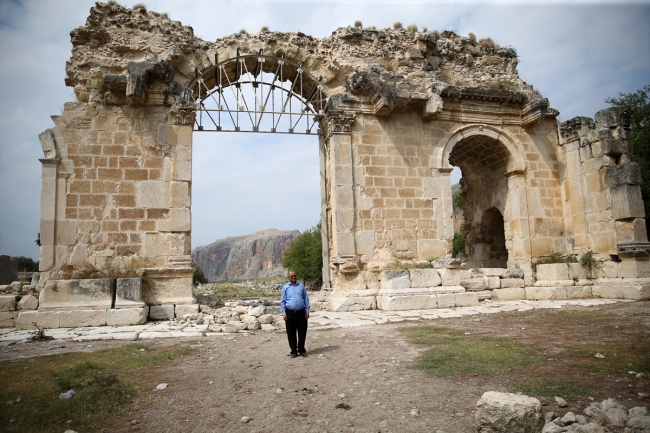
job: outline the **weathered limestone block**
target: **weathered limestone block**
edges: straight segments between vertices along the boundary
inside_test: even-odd
[[[475,417],[477,425],[477,431],[480,433],[541,433],[544,426],[544,415],[542,410],[540,401],[534,398],[523,395],[490,391],[485,393],[478,401]]]
[[[64,328],[71,328],[91,326],[105,326],[107,322],[107,310],[103,309],[102,310],[96,309],[98,310],[82,310],[60,311],[59,320],[59,327]]]
[[[641,195],[641,190],[639,185],[626,185],[613,186],[610,190],[612,215],[615,220],[618,220],[630,218],[641,218],[645,217],[645,213],[643,201]]]
[[[5,312],[0,312],[0,328],[14,328],[15,326],[15,320],[19,312],[15,311],[7,311]]]
[[[273,315],[271,314],[263,314],[258,317],[258,321],[262,324],[269,324],[273,323]]]
[[[433,309],[437,308],[437,299],[435,294],[424,293],[420,294],[413,294],[406,296],[398,294],[390,294],[380,292],[377,297],[377,307],[384,311],[402,311],[422,309]]]
[[[487,277],[491,277],[494,276],[502,278],[506,278],[508,274],[508,270],[507,269],[497,268],[481,268],[482,274]]]
[[[569,280],[569,272],[568,267],[566,263],[555,263],[553,264],[538,264],[536,268],[537,276],[537,281],[544,280],[554,281],[557,280]]]
[[[225,328],[233,328],[237,330],[238,331],[240,331],[248,329],[248,325],[246,323],[242,322],[235,321],[231,321],[227,323]],[[227,332],[229,331],[224,331]]]
[[[525,274],[524,270],[520,268],[515,267],[508,270],[508,277],[511,278],[519,278],[523,279]]]
[[[141,324],[146,323],[149,312],[149,306],[145,306],[140,308],[131,308],[109,309],[106,313],[106,324],[109,326],[123,326]]]
[[[614,299],[646,300],[650,299],[650,279],[646,278],[640,279],[617,279],[601,278],[596,280],[592,288],[593,297],[601,298]]]
[[[441,277],[441,286],[460,286],[461,277],[460,275],[462,271],[458,269],[445,269],[437,269]]]
[[[263,305],[258,305],[260,306],[250,308],[246,314],[249,316],[259,317],[266,313],[266,307]]]
[[[140,308],[145,305],[142,299],[142,278],[118,278],[116,288],[115,308]]]
[[[526,299],[526,292],[522,285],[522,287],[514,287],[508,288],[496,289],[492,291],[492,299],[496,301],[502,301],[521,300]]]
[[[573,286],[575,282],[574,280],[537,280],[533,285],[533,286],[538,287],[556,287],[569,286]]]
[[[500,279],[500,289],[517,288],[523,288],[524,286],[524,280],[520,278],[502,278],[504,279]]]
[[[329,298],[332,311],[338,312],[355,311],[369,310],[377,308],[377,300],[375,297],[376,292],[373,291],[366,296],[357,296],[353,295],[347,296],[333,296]]]
[[[455,302],[457,307],[477,306],[479,303],[478,295],[474,292],[470,293],[455,293]]]
[[[477,278],[473,278],[462,280],[460,281],[460,285],[464,287],[467,290],[474,291],[478,291],[483,290],[487,288],[486,280],[482,277]]]
[[[492,297],[493,290],[486,290],[482,291],[472,292],[476,294],[479,301],[482,301],[487,299],[491,299]]]
[[[199,313],[199,309],[198,304],[183,304],[181,305],[175,305],[175,316],[179,318],[181,318],[188,314],[191,315],[195,315]]]
[[[566,287],[567,299],[587,299],[592,297],[592,287],[583,285],[581,286]]]
[[[5,312],[12,311],[16,310],[17,303],[16,300],[16,296],[14,295],[0,295],[0,312]]]
[[[447,255],[448,250],[449,246],[448,242],[444,240],[430,239],[418,239],[417,244],[418,260],[426,260],[432,257],[438,257]]]
[[[411,283],[409,276],[409,272],[405,270],[388,270],[382,272],[381,279],[381,289],[390,289],[409,288]]]
[[[525,290],[526,295],[526,299],[531,300],[566,300],[567,296],[566,287],[526,287]]]
[[[410,277],[410,287],[417,288],[435,287],[440,285],[442,281],[438,272],[436,269],[430,268],[432,269],[413,269],[409,271]]]
[[[17,309],[20,310],[36,310],[38,307],[38,300],[35,296],[31,295],[24,295],[20,300],[17,305]]]
[[[36,328],[33,324],[35,323],[38,327],[52,329],[59,328],[59,317],[60,313],[57,311],[48,311],[44,312],[40,311],[25,311],[19,313],[16,319],[16,330],[36,330]]]
[[[585,278],[585,272],[581,265],[578,263],[568,263],[569,277],[568,279],[574,280],[576,279]]]
[[[488,277],[485,277],[486,279],[487,284],[486,285],[488,289],[497,289],[501,287],[501,279],[497,276],[492,276]],[[521,280],[521,281],[523,285],[523,280]]]
[[[469,270],[460,270],[459,273],[459,278],[462,280],[466,280],[475,277],[475,275],[473,275],[473,271],[471,269]]]
[[[617,276],[620,278],[650,278],[650,261],[646,260],[624,260],[618,263],[618,267]]]
[[[174,305],[157,305],[153,306],[150,306],[149,311],[149,318],[152,320],[170,320],[174,318]]]
[[[46,310],[61,309],[65,310],[74,309],[88,309],[92,308],[105,309],[111,308],[112,302],[112,279],[85,279],[83,280],[48,280],[40,294],[39,305],[39,310]]]

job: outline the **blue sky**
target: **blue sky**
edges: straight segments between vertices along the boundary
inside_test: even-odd
[[[299,2],[158,0],[144,2],[150,10],[168,13],[171,18],[193,27],[196,35],[208,41],[245,29],[256,33],[263,25],[279,31],[301,31],[316,37],[326,37],[337,28],[361,20],[365,26],[390,27],[395,21],[441,30],[451,30],[464,35],[473,32],[480,38],[489,36],[498,43],[515,47],[520,57],[518,69],[522,79],[535,86],[561,113],[561,121],[580,115],[591,117],[606,105],[604,99],[622,92],[632,92],[650,82],[650,0],[624,3],[586,2],[522,2],[342,1],[303,1]],[[37,135],[53,125],[49,115],[59,114],[64,103],[74,99],[72,89],[64,86],[65,64],[71,49],[69,31],[84,24],[94,1],[78,0],[0,0],[0,254],[21,255],[38,258],[38,249],[34,243],[39,227],[40,180],[42,153]],[[246,234],[268,228],[304,230],[318,223],[320,206],[317,137],[262,134],[243,134],[195,133],[192,203],[193,226],[192,247],[203,245],[222,237]],[[137,2],[119,2],[129,7]]]

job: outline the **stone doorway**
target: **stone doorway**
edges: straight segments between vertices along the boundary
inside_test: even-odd
[[[462,139],[455,144],[449,155],[449,163],[461,168],[462,176],[460,183],[464,206],[464,225],[466,237],[466,251],[468,267],[472,268],[491,267],[507,268],[508,264],[508,252],[506,240],[506,232],[511,241],[512,233],[506,229],[508,222],[504,217],[506,213],[508,190],[508,168],[511,158],[508,148],[496,138],[481,134],[477,134]]]

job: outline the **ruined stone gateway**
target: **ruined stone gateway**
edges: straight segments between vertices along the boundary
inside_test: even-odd
[[[194,305],[190,251],[192,135],[209,129],[278,132],[275,117],[293,114],[285,132],[317,134],[320,146],[324,279],[328,303],[334,310],[431,308],[474,304],[483,299],[559,299],[587,297],[650,298],[650,266],[639,170],[631,155],[626,110],[613,108],[558,124],[558,113],[542,95],[518,77],[516,52],[455,34],[385,29],[341,28],[322,40],[300,33],[263,32],[231,35],[210,43],[194,36],[192,28],[152,11],[99,3],[91,9],[86,25],[71,31],[72,55],[66,66],[66,85],[73,87],[79,102],[67,102],[61,116],[52,116],[55,126],[39,135],[43,149],[40,268],[42,272],[39,312],[50,314],[63,308],[89,308],[89,304],[71,302],[84,289],[72,289],[70,281],[85,268],[129,270],[147,283],[134,289],[113,288],[109,310],[117,308],[115,296],[130,300],[121,307],[145,308],[158,305]],[[461,167],[468,255],[466,271],[452,258],[453,216],[450,174],[454,166]],[[531,265],[550,254],[579,256],[592,253],[596,264],[587,270],[576,264]],[[285,93],[281,106],[267,101],[274,89]],[[236,103],[224,103],[226,93],[235,95]],[[111,287],[93,290],[110,296]]]

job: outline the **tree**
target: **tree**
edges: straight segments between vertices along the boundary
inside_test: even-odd
[[[631,112],[630,124],[632,134],[631,139],[634,161],[639,165],[643,181],[641,188],[642,196],[645,206],[646,222],[650,217],[650,85],[646,85],[642,88],[633,93],[619,93],[619,97],[606,99],[605,102],[615,106],[625,106],[630,108]]]
[[[195,270],[194,268],[193,279],[193,285],[195,286],[199,284],[207,284],[208,282],[203,270],[198,265],[194,264]]]
[[[319,221],[318,225],[304,232],[298,236],[285,252],[282,262],[282,266],[295,271],[299,279],[302,279],[309,288],[315,287],[318,283],[322,282],[322,265],[323,267],[322,252],[321,223]]]
[[[19,272],[39,272],[39,262],[36,262],[31,258],[23,256],[16,257],[17,267]]]

